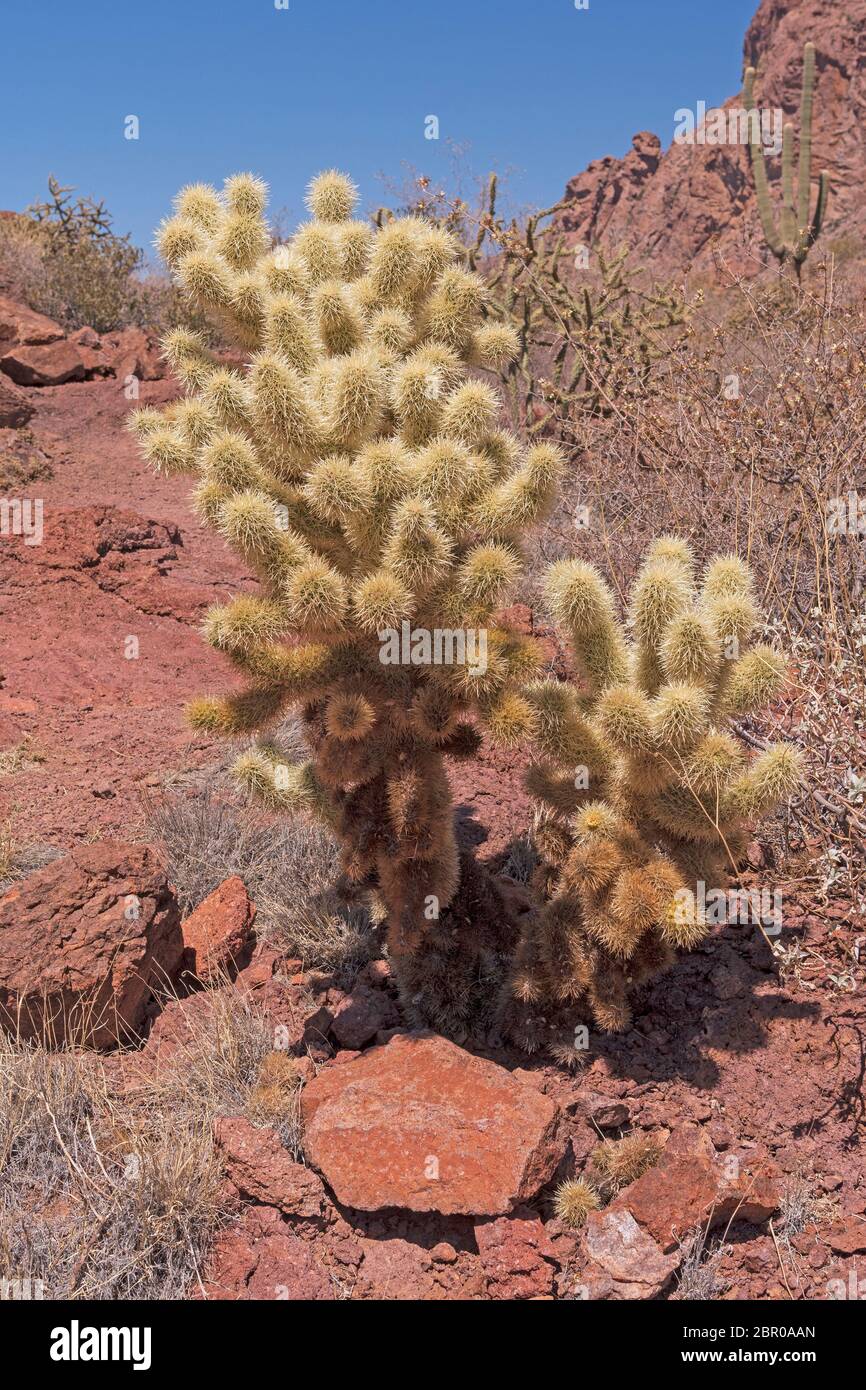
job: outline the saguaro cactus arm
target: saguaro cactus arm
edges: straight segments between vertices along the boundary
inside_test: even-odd
[[[750,158],[755,184],[756,199],[764,237],[771,252],[781,263],[791,259],[798,272],[822,230],[829,193],[829,176],[826,170],[821,172],[816,206],[810,220],[812,141],[816,53],[814,44],[808,43],[804,47],[799,154],[796,195],[794,185],[793,126],[786,122],[783,131],[782,160],[782,200],[778,226],[770,192],[761,135],[761,127],[754,96],[755,68],[749,67],[745,72],[743,94],[749,117],[748,125]]]

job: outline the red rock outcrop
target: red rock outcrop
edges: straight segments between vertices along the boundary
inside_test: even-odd
[[[293,1160],[273,1129],[255,1127],[241,1115],[218,1118],[215,1127],[215,1139],[222,1153],[228,1177],[240,1192],[262,1203],[276,1207],[292,1218],[313,1220],[321,1216],[325,1201],[325,1191],[320,1178],[312,1170]]]
[[[51,319],[34,311],[6,296],[0,295],[0,350],[5,351],[8,345],[40,345],[51,344],[64,338],[63,328]]]
[[[0,296],[0,371],[21,386],[49,387],[75,381],[112,377],[126,384],[134,377],[140,382],[158,380],[167,374],[155,335],[137,327],[130,327],[100,336],[91,328],[85,327],[67,335],[58,323],[5,296]]]
[[[552,1175],[564,1151],[558,1132],[558,1112],[555,1103],[495,1064],[472,1055],[444,1039],[430,1034],[404,1034],[352,1061],[323,1069],[302,1093],[305,1152],[310,1162],[320,1171],[342,1205],[366,1211],[395,1207],[414,1211],[497,1216],[534,1196]]]
[[[68,341],[62,339],[43,345],[15,345],[7,349],[0,358],[0,370],[18,384],[25,386],[55,386],[71,381],[83,381],[87,374],[81,351]]]
[[[66,1042],[105,1048],[134,1036],[144,1022],[146,1007],[153,991],[168,984],[180,962],[182,947],[179,906],[151,848],[108,841],[76,847],[66,858],[55,861],[14,886],[0,900],[0,1023],[23,1039],[42,1038],[54,1046]]]
[[[23,394],[15,389],[7,380],[0,378],[0,428],[19,428],[27,423],[34,413],[34,408]]]
[[[704,275],[713,269],[716,254],[738,273],[753,274],[769,257],[761,235],[748,152],[744,144],[675,144],[672,112],[671,144],[662,152],[662,140],[647,131],[635,136],[632,149],[621,159],[609,156],[595,161],[568,183],[559,225],[575,243],[629,244],[636,262],[661,278],[693,267]],[[762,0],[744,39],[744,65],[757,67],[756,99],[760,109],[781,109],[798,129],[803,46],[808,39],[816,43],[817,61],[812,173],[815,186],[820,169],[831,171],[831,189],[823,243],[844,237],[863,243],[866,233],[866,160],[862,134],[866,117],[866,69],[862,57],[866,35],[866,0]],[[715,93],[682,93],[682,106],[696,109],[698,100],[730,110],[743,106],[740,92],[719,104]],[[769,161],[771,186],[778,189],[779,159]],[[732,88],[742,74],[732,74]]]
[[[644,1232],[627,1209],[607,1209],[589,1214],[585,1239],[588,1264],[581,1276],[585,1296],[592,1299],[641,1300],[653,1298],[665,1289],[679,1263],[677,1255],[665,1255],[653,1238]]]
[[[219,885],[183,922],[184,972],[203,985],[219,985],[236,970],[251,940],[255,911],[242,879],[235,874]]]
[[[673,1251],[688,1233],[696,1228],[713,1229],[735,1220],[758,1225],[772,1216],[780,1201],[778,1167],[763,1153],[741,1153],[733,1150],[718,1154],[707,1132],[696,1126],[684,1126],[670,1137],[659,1163],[614,1198],[610,1209],[626,1209],[667,1254]]]

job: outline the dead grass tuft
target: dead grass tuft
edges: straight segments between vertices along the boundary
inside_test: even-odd
[[[258,936],[283,953],[300,958],[306,969],[328,971],[349,986],[363,965],[379,954],[378,941],[366,908],[341,902],[334,888],[339,872],[337,844],[323,828],[300,818],[273,820],[207,790],[197,797],[167,795],[148,809],[148,834],[163,845],[167,871],[175,887],[184,913],[192,910],[229,875],[239,874],[256,904]]]
[[[245,1111],[272,1045],[271,1030],[235,992],[213,996],[209,1010],[196,1012],[189,1042],[155,1073],[129,1060],[70,1050],[55,1053],[0,1037],[0,1278],[42,1280],[46,1299],[182,1299],[198,1284],[205,1252],[224,1215],[220,1165],[211,1136],[216,1115]]]

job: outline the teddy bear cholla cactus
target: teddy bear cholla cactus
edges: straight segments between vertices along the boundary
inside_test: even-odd
[[[231,736],[267,730],[291,705],[300,707],[312,756],[295,766],[264,736],[235,763],[240,781],[270,807],[317,812],[339,835],[346,884],[378,892],[388,915],[390,948],[395,957],[410,954],[458,890],[459,865],[444,758],[473,756],[481,742],[472,715],[479,714],[494,737],[518,738],[531,723],[531,708],[516,692],[537,666],[534,645],[492,619],[522,567],[519,534],[547,512],[562,465],[556,448],[541,444],[522,455],[513,437],[498,428],[496,391],[466,368],[498,369],[516,347],[511,329],[484,319],[484,283],[459,265],[459,248],[445,231],[408,216],[376,228],[352,217],[356,193],[349,179],[333,170],[314,179],[307,192],[311,217],[285,246],[273,247],[264,219],[266,187],[249,174],[229,178],[222,194],[202,185],[185,188],[157,238],[163,257],[196,306],[207,313],[242,359],[238,366],[218,359],[195,332],[176,330],[165,341],[166,354],[189,394],[164,412],[139,411],[132,422],[148,458],[161,473],[195,475],[195,507],[257,573],[263,594],[243,594],[207,615],[205,635],[245,676],[243,689],[193,701],[189,713],[194,727]],[[405,621],[424,631],[487,628],[487,663],[386,665],[380,659],[382,630],[399,630]]]
[[[542,757],[528,771],[528,786],[538,804],[536,841],[542,862],[540,873],[548,902],[525,929],[510,987],[530,1018],[536,1001],[586,1000],[599,1027],[619,1031],[630,1024],[629,989],[668,966],[677,947],[693,947],[707,931],[696,886],[719,887],[743,849],[743,827],[792,793],[799,779],[799,753],[787,744],[773,745],[750,762],[729,729],[730,719],[758,709],[781,688],[786,670],[784,659],[768,645],[751,643],[759,618],[748,568],[734,555],[714,559],[697,587],[694,556],[687,544],[673,537],[660,539],[650,549],[634,584],[629,613],[630,636],[617,619],[614,597],[594,567],[573,559],[556,563],[546,574],[545,593],[552,615],[572,645],[579,683],[535,682],[525,693],[537,716],[536,742]]]

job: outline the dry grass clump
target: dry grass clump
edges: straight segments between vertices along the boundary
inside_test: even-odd
[[[18,743],[0,752],[0,777],[9,776],[42,764],[46,761],[46,755],[28,735]]]
[[[221,1169],[211,1136],[216,1115],[243,1112],[249,1105],[272,1045],[270,1029],[237,994],[213,997],[210,1009],[196,1014],[189,1042],[155,1073],[88,1052],[69,1049],[55,1053],[0,1038],[0,1278],[42,1280],[46,1299],[178,1299],[187,1297],[198,1281],[204,1254],[222,1216]],[[119,1066],[123,1065],[128,1085],[118,1085]],[[279,1126],[286,1134],[287,1113]]]
[[[717,1241],[707,1244],[707,1232],[699,1228],[688,1235],[680,1244],[682,1262],[676,1272],[677,1286],[671,1297],[677,1301],[712,1301],[720,1298],[729,1286],[721,1274],[719,1267],[725,1252],[724,1243]]]
[[[836,1213],[836,1203],[832,1197],[818,1194],[815,1189],[815,1180],[802,1173],[796,1173],[790,1177],[781,1194],[777,1222],[781,1237],[788,1245],[794,1236],[802,1234],[810,1226],[824,1225],[832,1221]]]
[[[55,846],[41,844],[19,845],[12,827],[13,823],[10,819],[0,825],[0,893],[6,892],[13,883],[43,867],[54,860],[63,857],[64,851]]]
[[[616,1140],[606,1139],[594,1149],[590,1157],[589,1178],[594,1188],[607,1202],[657,1163],[663,1148],[654,1135],[635,1131]]]
[[[262,1062],[248,1101],[246,1113],[252,1123],[271,1126],[276,1129],[286,1147],[299,1156],[300,1146],[300,1094],[303,1082],[297,1059],[282,1051],[275,1050],[267,1054]]]
[[[9,447],[0,450],[0,492],[9,494],[23,491],[34,483],[48,481],[55,475],[50,458],[37,443],[31,431],[26,428],[19,428],[11,438]]]
[[[193,909],[229,875],[240,875],[257,907],[256,934],[282,953],[300,958],[307,969],[326,970],[349,985],[363,965],[379,954],[377,937],[365,907],[339,902],[334,886],[339,873],[337,844],[324,828],[299,816],[275,819],[250,808],[239,808],[234,800],[207,791],[195,797],[167,796],[147,808],[148,834],[163,845],[166,868],[185,914]]]

